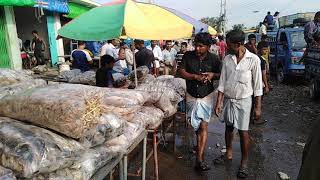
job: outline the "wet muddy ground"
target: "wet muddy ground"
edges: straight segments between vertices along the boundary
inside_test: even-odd
[[[249,157],[249,170],[250,174],[247,179],[258,180],[275,180],[279,179],[277,172],[284,172],[292,179],[296,179],[300,167],[304,143],[305,143],[314,123],[320,115],[320,102],[311,101],[308,97],[308,88],[300,83],[287,85],[274,85],[272,92],[263,98],[263,119],[268,121],[265,125],[255,126],[250,126],[250,131],[251,141]],[[221,150],[224,145],[224,124],[218,121],[216,117],[213,117],[209,125],[209,132],[206,159],[211,166],[211,170],[205,173],[201,174],[194,170],[195,160],[195,155],[191,152],[193,144],[195,144],[194,135],[192,128],[185,128],[183,122],[177,123],[176,148],[176,152],[172,152],[172,147],[168,146],[164,148],[160,144],[159,149],[159,171],[161,180],[235,180],[241,157],[239,138],[236,132],[233,145],[233,159],[230,164],[215,166],[212,161],[222,154]],[[147,179],[153,179],[153,158],[147,163]],[[138,178],[128,178],[132,180]],[[216,146],[220,143],[220,147]]]

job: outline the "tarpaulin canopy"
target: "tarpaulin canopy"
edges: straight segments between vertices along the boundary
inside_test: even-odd
[[[33,6],[35,5],[35,1],[33,0],[0,0],[0,6]]]
[[[72,18],[72,19],[77,17],[82,14],[90,10],[92,8],[85,7],[87,6],[82,6],[82,5],[70,2],[69,3],[69,14],[65,16],[67,17],[70,18]]]
[[[94,41],[111,39],[120,37],[121,35],[125,35],[130,38],[149,40],[167,40],[189,38],[192,36],[193,26],[189,23],[179,17],[157,5],[144,3],[140,3],[129,0],[116,0],[99,7],[97,7],[81,15],[62,27],[57,33],[61,36],[77,40]]]

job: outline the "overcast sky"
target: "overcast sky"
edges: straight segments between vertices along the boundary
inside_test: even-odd
[[[261,21],[262,21],[268,10],[269,11],[273,12],[279,11],[281,16],[291,14],[302,12],[313,12],[320,11],[320,0],[263,0],[265,1],[257,0],[227,0],[227,18],[228,22],[227,26],[230,28],[234,24],[245,24],[246,27],[250,27],[255,26]],[[153,3],[164,6],[172,8],[180,11],[197,19],[201,19],[203,17],[215,17],[219,16],[220,10],[220,0],[152,0]],[[102,2],[111,0],[94,0]],[[150,2],[147,0],[138,0],[141,1]],[[252,11],[260,11],[256,13]]]
[[[268,10],[272,13],[279,10],[281,16],[301,12],[313,12],[320,11],[320,0],[267,0],[263,1],[259,0],[227,0],[227,11],[228,27],[232,27],[233,24],[245,24],[246,27],[251,27],[257,25],[260,20],[261,22]],[[219,16],[220,12],[220,0],[154,0],[153,2],[157,4],[170,7],[181,11],[197,19],[204,17],[214,17]],[[254,13],[253,11],[259,11],[258,13]]]

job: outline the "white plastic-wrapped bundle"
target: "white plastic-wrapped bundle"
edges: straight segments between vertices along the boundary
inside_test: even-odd
[[[16,180],[16,178],[13,173],[12,170],[4,168],[5,167],[0,166],[0,180]]]
[[[96,85],[96,77],[95,79],[96,73],[93,71],[85,71],[85,72],[78,74],[75,76],[71,78],[70,78],[68,82],[72,83],[85,84],[92,85]]]
[[[164,111],[165,115],[165,117],[167,117],[171,116],[176,113],[177,109],[177,104],[184,98],[186,89],[185,85],[185,81],[183,79],[177,78],[165,77],[167,78],[158,78],[155,80],[151,82],[143,84],[137,87],[137,90],[141,90],[149,93],[151,97],[148,102],[149,104],[153,104],[157,107]]]
[[[53,130],[72,138],[79,139],[79,138],[95,141],[91,138],[98,137],[91,135],[97,133],[99,138],[102,133],[107,140],[110,135],[108,134],[109,130],[104,128],[105,131],[101,131],[101,127],[110,127],[106,125],[104,119],[104,109],[103,99],[106,95],[107,89],[89,86],[74,84],[59,84],[50,86],[28,90],[12,96],[6,96],[0,100],[0,115],[9,117],[24,121],[30,122]]]
[[[108,152],[105,146],[100,146],[93,149],[89,149],[82,152],[79,160],[75,161],[73,165],[69,167],[64,169],[60,169],[54,172],[46,174],[40,174],[33,178],[35,180],[43,179],[44,180],[50,179],[55,180],[61,179],[62,180],[87,180],[91,179],[94,174],[101,168],[110,162],[115,157],[119,155],[119,153],[112,153]]]
[[[61,72],[61,73],[58,77],[61,81],[65,81],[67,82],[71,80],[73,78],[80,74],[81,74],[81,70],[79,69],[71,69],[73,70],[65,71]]]
[[[77,155],[74,153],[84,148],[79,143],[71,139],[64,138],[45,129],[31,125],[28,125],[12,119],[4,117],[0,117],[0,154],[1,158],[0,163],[3,166],[12,170],[20,177],[30,178],[35,173],[47,173],[52,172],[58,169],[65,168],[71,166],[76,159],[77,161]]]
[[[0,99],[5,96],[8,95],[13,95],[17,93],[22,92],[26,90],[38,87],[43,87],[47,85],[46,81],[45,81],[41,79],[30,79],[25,81],[16,83],[9,85],[1,87],[0,88]]]
[[[137,75],[138,83],[142,83],[147,77],[147,76],[149,73],[149,68],[146,66],[141,66],[136,69]],[[128,75],[128,79],[133,82],[135,81],[135,72],[133,71]]]
[[[29,71],[21,70],[4,69],[0,68],[0,87],[17,83],[33,79],[30,72]]]
[[[32,67],[32,71],[34,71],[36,73],[43,73],[48,71],[48,69],[46,65],[39,65],[37,66],[33,68]]]
[[[118,152],[125,153],[134,141],[145,129],[145,128],[142,123],[141,125],[139,122],[126,122],[126,124],[124,130],[124,134],[122,135],[105,142],[104,146],[105,146],[107,151],[113,153]]]
[[[164,117],[164,115],[163,111],[156,107],[152,106],[144,106],[137,112],[136,112],[131,122],[136,123],[138,123],[147,128],[151,129],[155,128],[160,125]]]

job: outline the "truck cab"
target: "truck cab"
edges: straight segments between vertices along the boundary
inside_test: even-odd
[[[268,32],[268,36],[270,37],[270,69],[271,73],[275,74],[277,82],[281,83],[288,79],[292,77],[303,77],[305,68],[305,66],[302,60],[303,55],[306,47],[306,43],[304,39],[304,27],[290,27],[288,28],[280,28],[278,31]]]

